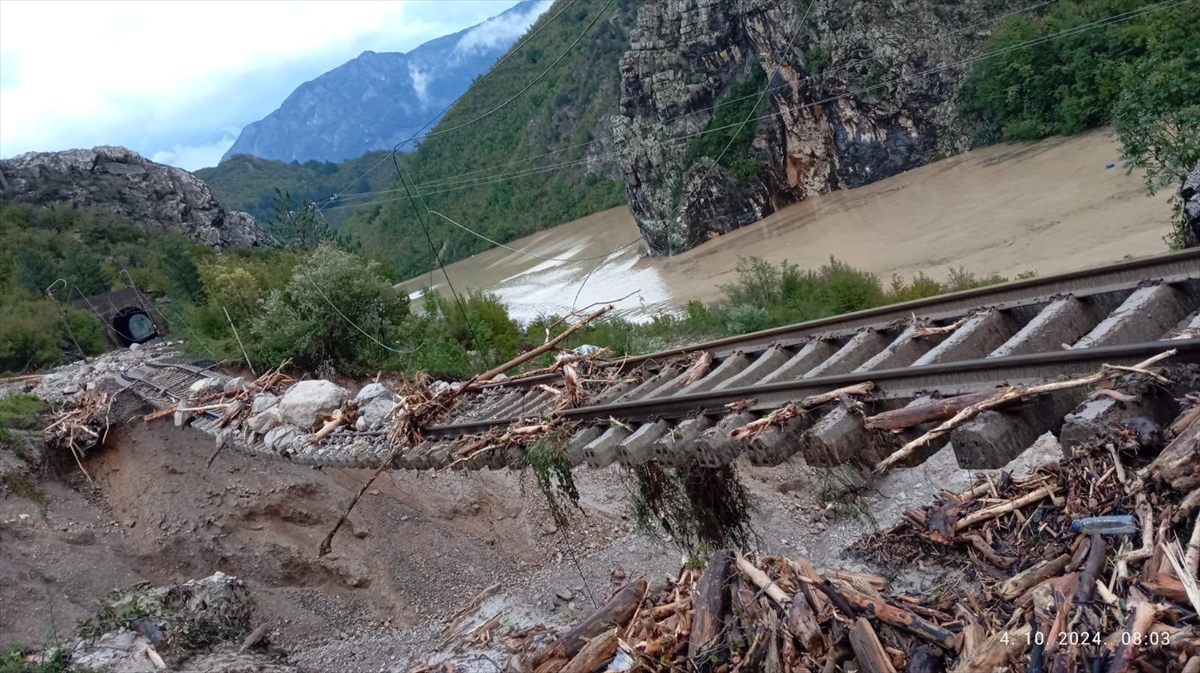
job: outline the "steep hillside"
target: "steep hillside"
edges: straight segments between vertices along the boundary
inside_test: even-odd
[[[199,169],[194,174],[208,183],[220,201],[230,207],[248,212],[260,222],[268,222],[274,216],[273,205],[277,189],[287,190],[295,203],[323,200],[335,193],[342,192],[349,196],[384,188],[395,176],[379,171],[357,179],[389,155],[389,151],[375,151],[339,163],[311,161],[289,163],[247,155],[235,155],[215,167]],[[349,208],[327,212],[326,218],[331,227],[337,229],[350,213]]]
[[[441,120],[415,152],[402,156],[407,180],[430,208],[498,241],[508,241],[624,202],[624,191],[615,159],[610,115],[617,110],[620,80],[617,65],[626,46],[638,2],[631,0],[558,0],[539,20],[532,30],[551,23],[469,93]],[[433,266],[430,248],[409,203],[393,193],[358,209],[342,229],[361,238],[364,251],[390,262],[398,277],[413,276]],[[492,247],[488,243],[435,216],[425,214],[430,234],[446,262]],[[389,160],[371,176],[373,183],[395,173]],[[348,199],[336,207],[346,208],[355,201]]]
[[[511,31],[496,30],[497,25],[527,25],[550,5],[549,0],[525,0],[505,12],[477,26],[427,42],[407,53],[378,53],[370,51],[297,88],[278,109],[263,119],[246,126],[221,162],[239,154],[289,161],[336,161],[356,157],[368,151],[389,148],[417,132],[431,117],[457,97],[512,44]]]

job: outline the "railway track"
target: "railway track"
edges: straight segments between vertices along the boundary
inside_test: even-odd
[[[757,463],[774,464],[801,452],[808,463],[826,467],[850,461],[873,462],[917,431],[883,433],[867,430],[864,416],[954,395],[976,393],[1004,384],[1037,383],[1098,369],[1101,364],[1131,364],[1172,348],[1178,352],[1171,362],[1200,362],[1200,251],[1187,251],[1081,271],[1019,281],[834,317],[630,359],[608,370],[614,384],[594,386],[582,404],[556,414],[579,425],[565,448],[572,463],[602,467],[615,461],[632,464],[655,460],[671,466],[695,461],[718,465],[744,453]],[[1083,389],[1047,395],[1015,411],[984,413],[914,459],[916,463],[950,441],[962,468],[1000,468],[1048,431],[1074,441],[1103,423],[1135,416],[1170,417],[1174,402],[1168,396],[1125,405],[1107,397],[1085,402]],[[425,443],[403,450],[394,467],[413,469],[445,467],[501,468],[522,460],[521,451],[488,451],[460,461],[460,451],[482,432],[542,417],[556,402],[562,382],[558,373],[490,384],[471,394],[440,424],[427,429]],[[310,464],[349,467],[376,467],[389,453],[382,433],[343,432],[308,447],[271,445],[253,436],[236,438],[242,449]],[[213,375],[185,365],[152,364],[128,375],[130,388],[160,409],[185,396],[187,387],[199,377]],[[874,393],[866,400],[837,399],[746,440],[733,440],[728,433],[786,404],[853,385],[871,383]],[[700,377],[691,365],[701,355],[712,360]],[[200,418],[194,425],[212,431],[210,419]]]

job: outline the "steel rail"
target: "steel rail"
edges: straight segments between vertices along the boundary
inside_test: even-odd
[[[799,381],[747,386],[722,390],[576,408],[558,413],[560,417],[573,421],[601,420],[612,417],[632,421],[687,418],[691,416],[729,413],[726,405],[748,399],[757,400],[751,409],[763,411],[812,395],[863,382],[874,382],[880,389],[883,397],[906,398],[925,390],[936,390],[945,395],[970,393],[1009,383],[1026,383],[1044,380],[1084,369],[1095,370],[1104,364],[1129,365],[1172,349],[1179,351],[1170,362],[1200,362],[1200,337],[1021,355],[1002,358],[985,358],[915,367],[908,367],[816,377]],[[430,427],[428,433],[440,437],[469,434],[508,424],[519,417],[485,419]]]

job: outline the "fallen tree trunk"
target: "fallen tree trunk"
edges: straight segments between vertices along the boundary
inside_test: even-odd
[[[612,628],[590,639],[584,647],[564,666],[560,669],[558,673],[590,673],[602,665],[612,660],[618,645],[618,629]]]
[[[1006,600],[1014,600],[1036,585],[1047,579],[1058,576],[1064,571],[1071,559],[1070,555],[1064,554],[1054,559],[1042,562],[1016,575],[1008,580],[1000,587],[999,596]]]
[[[507,371],[554,349],[559,343],[590,322],[603,315],[614,307],[610,304],[593,313],[586,316],[557,336],[551,339],[542,345],[516,357],[511,360],[476,377],[474,383],[484,383]]]
[[[923,639],[950,650],[955,648],[957,641],[957,635],[909,611],[894,606],[884,601],[844,587],[836,587],[832,589],[840,594],[850,606],[889,625],[906,630]]]
[[[730,591],[728,582],[735,560],[733,552],[725,550],[716,551],[696,586],[695,608],[691,634],[688,645],[688,657],[694,670],[710,670],[709,654],[720,647],[724,628],[724,617],[730,606]]]
[[[849,641],[859,666],[859,670],[865,673],[896,673],[895,669],[883,648],[874,629],[866,618],[859,617],[849,632]]]
[[[1165,482],[1178,491],[1186,491],[1200,486],[1200,420],[1193,420],[1159,455],[1147,468],[1151,475]]]
[[[909,428],[926,422],[950,418],[969,406],[985,400],[995,394],[989,390],[984,392],[962,395],[935,400],[925,403],[884,412],[864,418],[864,425],[869,430],[899,430]]]
[[[634,615],[646,591],[647,585],[645,578],[639,578],[625,586],[604,605],[579,624],[565,632],[536,654],[531,661],[532,670],[536,670],[549,659],[557,658],[574,659],[591,639],[595,639],[609,629],[615,627],[621,630]]]

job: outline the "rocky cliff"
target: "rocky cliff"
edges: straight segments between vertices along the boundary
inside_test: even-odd
[[[261,120],[247,125],[222,160],[241,154],[286,161],[342,161],[372,150],[387,149],[412,136],[432,117],[466,90],[474,78],[488,70],[550,4],[549,0],[525,0],[506,11],[474,27],[427,42],[406,53],[370,51],[296,88],[277,110]]]
[[[65,204],[75,208],[91,207],[102,208],[126,217],[141,226],[177,232],[210,246],[220,248],[268,245],[272,242],[250,214],[226,210],[214,197],[207,184],[187,171],[147,160],[135,152],[121,147],[101,146],[93,148],[44,153],[28,153],[0,162],[0,200],[46,206]]]
[[[1184,247],[1200,247],[1200,162],[1184,176],[1179,193],[1181,204],[1183,223],[1183,241]]]
[[[613,121],[631,208],[653,252],[673,254],[759,219],[784,206],[828,190],[855,187],[902,172],[966,147],[966,137],[957,127],[953,103],[968,65],[946,66],[979,53],[996,17],[1017,7],[1004,0],[857,2],[815,1],[794,42],[790,44],[808,0],[657,0],[643,5],[621,66],[622,88],[621,114]],[[760,105],[754,107],[761,86],[748,86],[757,73],[762,82],[779,66]],[[752,120],[737,134],[747,116]]]

